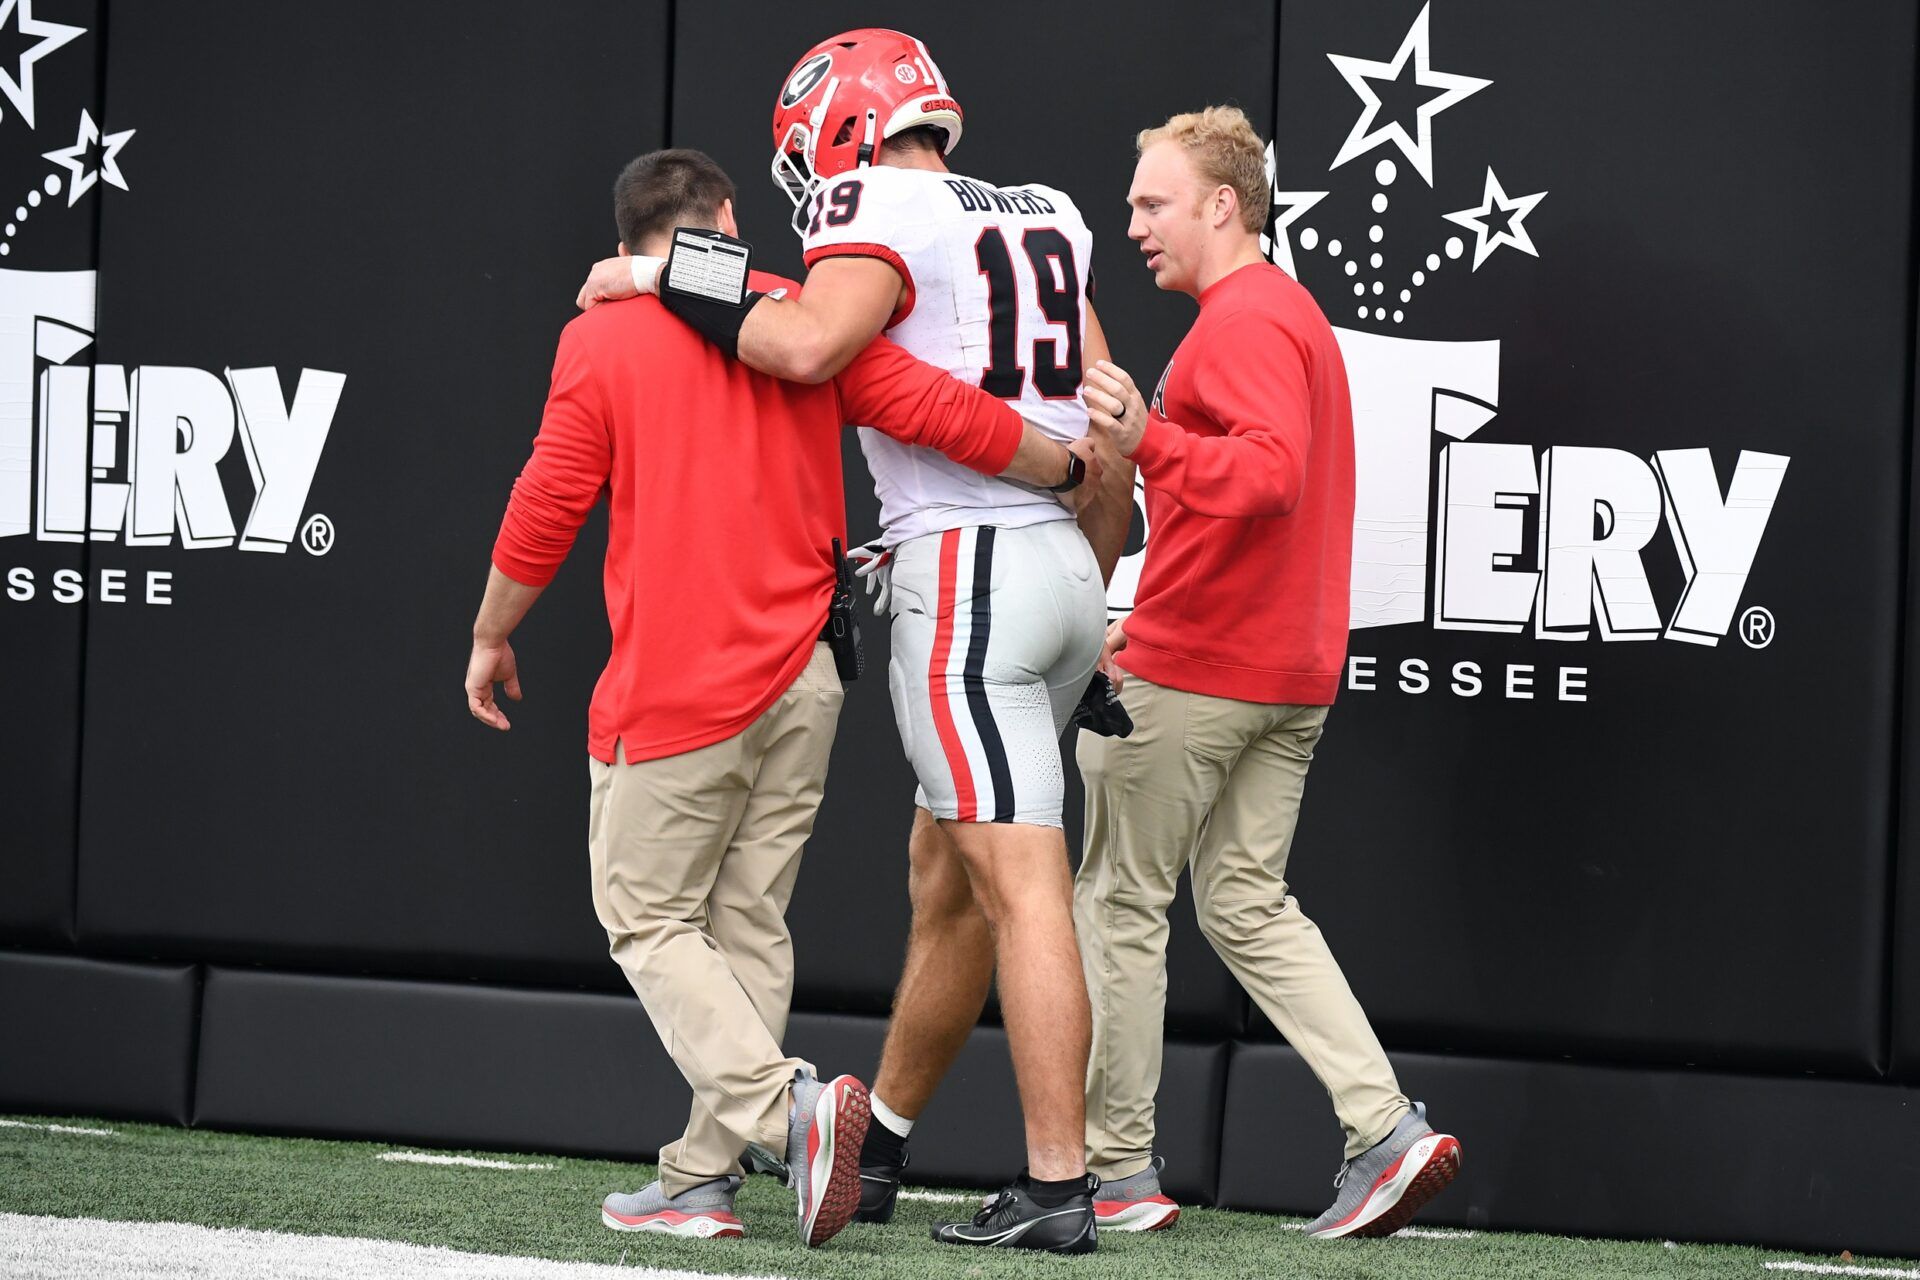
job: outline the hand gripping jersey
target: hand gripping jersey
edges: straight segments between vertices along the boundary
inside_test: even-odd
[[[1063,443],[1085,436],[1088,418],[1080,390],[1091,235],[1071,200],[1056,189],[1038,185],[998,188],[954,174],[874,165],[824,183],[813,198],[803,239],[807,266],[832,256],[871,256],[892,264],[906,282],[905,300],[889,324],[887,335],[917,357],[1006,400],[1033,425]],[[863,426],[859,434],[880,501],[885,543],[891,547],[928,533],[984,525],[1015,528],[1073,517],[1054,495],[967,470],[930,450],[902,444]]]

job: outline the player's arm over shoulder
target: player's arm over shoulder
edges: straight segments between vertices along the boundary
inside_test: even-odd
[[[868,168],[825,183],[810,201],[804,248],[809,271],[801,298],[773,307],[758,307],[740,334],[740,358],[761,371],[792,380],[816,383],[835,377],[877,335],[912,309],[912,274],[896,243],[923,221],[924,190],[900,179],[904,171]]]

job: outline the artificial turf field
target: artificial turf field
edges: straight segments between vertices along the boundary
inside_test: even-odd
[[[959,1280],[1073,1274],[1119,1278],[1303,1276],[1383,1280],[1399,1277],[1739,1277],[1750,1280],[1801,1274],[1920,1276],[1920,1263],[1786,1254],[1745,1247],[1585,1240],[1542,1235],[1434,1230],[1422,1237],[1350,1242],[1312,1242],[1277,1216],[1188,1208],[1173,1231],[1141,1235],[1107,1233],[1091,1257],[1064,1258],[956,1249],[931,1242],[927,1228],[936,1218],[964,1216],[981,1193],[917,1191],[888,1226],[852,1226],[820,1250],[805,1250],[796,1241],[791,1193],[767,1177],[749,1179],[738,1206],[748,1233],[744,1240],[697,1242],[611,1232],[599,1223],[598,1202],[610,1190],[635,1188],[653,1177],[649,1166],[521,1153],[444,1153],[546,1168],[501,1169],[382,1161],[381,1154],[418,1149],[379,1144],[262,1137],[86,1120],[15,1117],[0,1123],[0,1276],[93,1277],[107,1264],[72,1253],[75,1241],[133,1234],[135,1230],[39,1221],[44,1218],[183,1224],[440,1246],[470,1253],[671,1271],[856,1280],[951,1276]],[[394,1275],[414,1269],[420,1251],[321,1252],[322,1242],[245,1236],[245,1263],[173,1256],[181,1238],[223,1240],[207,1232],[153,1229],[143,1270],[117,1258],[112,1266],[138,1276],[244,1274],[249,1276]],[[588,1270],[521,1263],[486,1273],[593,1274]],[[419,1274],[478,1274],[476,1261],[428,1255],[448,1268]],[[50,1124],[111,1133],[60,1133]]]

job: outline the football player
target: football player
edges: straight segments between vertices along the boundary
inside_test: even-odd
[[[1095,1220],[1082,1143],[1090,1012],[1073,929],[1058,739],[1092,678],[1104,635],[1105,588],[1132,513],[1131,467],[1114,456],[1078,520],[1057,493],[972,473],[934,453],[862,428],[860,436],[880,500],[886,565],[875,565],[893,615],[890,686],[899,732],[919,782],[909,850],[913,929],[873,1095],[875,1119],[862,1161],[862,1221],[888,1221],[906,1156],[906,1136],[979,1017],[998,965],[999,990],[1026,1126],[1028,1169],[968,1222],[938,1224],[934,1238],[951,1243],[1081,1252],[1095,1248]],[[809,273],[798,299],[752,298],[740,309],[662,294],[670,308],[757,370],[807,382],[831,377],[881,331],[919,357],[1011,401],[1029,422],[1087,456],[1082,370],[1107,352],[1089,301],[1091,236],[1071,199],[1045,184],[999,186],[951,172],[944,161],[961,139],[963,114],[923,42],[895,31],[863,28],[830,38],[811,49],[790,72],[775,108],[773,176],[793,202]],[[659,259],[611,259],[594,267],[580,304],[658,290]]]

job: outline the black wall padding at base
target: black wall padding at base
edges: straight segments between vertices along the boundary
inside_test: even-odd
[[[1424,1222],[1501,1230],[1547,1230],[1602,1236],[1742,1243],[1891,1255],[1920,1254],[1920,1217],[1913,1212],[1913,1186],[1920,1177],[1920,1090],[1854,1083],[1409,1054],[1394,1061],[1407,1095],[1428,1103],[1433,1126],[1462,1140],[1463,1174],[1421,1217]],[[1228,1207],[1317,1215],[1330,1205],[1343,1142],[1328,1099],[1297,1054],[1283,1046],[1240,1043],[1229,1063],[1219,1202]]]
[[[205,1127],[385,1139],[430,1144],[649,1158],[685,1121],[688,1091],[635,999],[598,994],[293,975],[214,968],[208,973],[196,1123]]]
[[[77,1115],[188,1123],[191,1112],[193,1058],[199,982],[196,967],[122,964],[23,952],[0,952],[0,1025],[8,1028],[0,1055],[0,1113]]]
[[[208,972],[195,1123],[202,1127],[372,1138],[434,1145],[559,1152],[648,1160],[682,1132],[691,1095],[635,998],[600,994],[296,975],[215,968]],[[1004,1031],[986,1026],[977,1030],[914,1136],[913,1181],[988,1186],[1008,1181],[1024,1163],[1021,1120]],[[1213,1198],[1227,1046],[1170,1044],[1160,1102],[1171,1188],[1202,1201]],[[870,1081],[886,1030],[882,1019],[795,1014],[786,1039],[789,1052],[813,1062],[823,1075],[847,1072]]]

